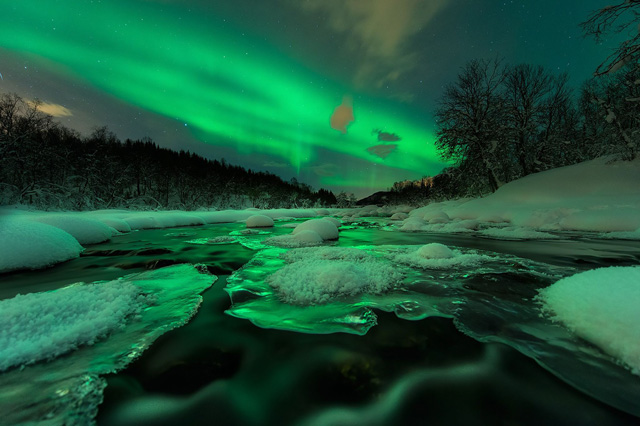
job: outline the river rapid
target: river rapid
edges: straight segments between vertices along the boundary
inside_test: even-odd
[[[598,239],[591,235],[563,233],[558,240],[505,241],[459,234],[400,233],[385,219],[365,218],[341,228],[339,240],[328,246],[363,248],[382,256],[389,251],[436,242],[468,252],[487,254],[493,259],[480,268],[464,271],[412,272],[412,286],[389,295],[343,305],[327,312],[327,317],[350,318],[367,324],[351,331],[334,328],[330,319],[316,328],[306,325],[305,332],[292,331],[306,320],[305,308],[263,304],[262,294],[245,297],[246,289],[224,291],[228,281],[242,284],[247,276],[272,273],[267,267],[277,256],[261,245],[265,237],[289,233],[292,229],[281,226],[296,221],[280,222],[266,234],[243,234],[244,224],[226,224],[137,231],[113,237],[110,242],[89,246],[81,257],[45,270],[16,272],[1,276],[0,299],[7,299],[19,294],[48,291],[73,283],[114,280],[125,275],[186,263],[201,264],[218,279],[205,292],[198,312],[189,323],[163,335],[123,370],[104,376],[107,385],[96,418],[98,425],[229,424],[247,425],[410,424],[639,424],[640,416],[640,379],[595,347],[542,317],[534,299],[538,290],[565,276],[597,267],[640,265],[640,244],[636,241]]]

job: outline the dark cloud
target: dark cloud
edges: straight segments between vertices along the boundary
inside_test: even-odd
[[[368,152],[381,158],[384,159],[390,154],[396,150],[398,146],[397,144],[380,144],[367,148],[367,152]]]
[[[309,167],[317,176],[326,177],[334,176],[338,174],[339,169],[337,165],[332,163],[325,163],[320,165]]]
[[[375,129],[371,132],[375,134],[377,133],[377,140],[381,142],[393,142],[400,141],[402,138],[398,135],[394,133],[392,133],[384,132],[378,129]]]
[[[353,108],[352,103],[352,99],[349,95],[345,95],[342,100],[342,104],[336,107],[330,119],[330,124],[332,128],[346,134],[347,130],[347,126],[354,121]]]

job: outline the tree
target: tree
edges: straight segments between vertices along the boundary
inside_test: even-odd
[[[533,172],[534,152],[546,102],[546,98],[551,89],[552,76],[540,66],[534,66],[527,64],[522,64],[507,68],[504,81],[504,100],[506,111],[506,122],[511,138],[511,142],[521,170],[521,176],[525,176]]]
[[[617,4],[604,7],[591,13],[587,20],[582,23],[581,26],[585,34],[592,36],[599,42],[608,34],[612,32],[619,34],[625,32],[634,34],[632,37],[622,42],[614,52],[599,65],[595,72],[596,76],[613,73],[619,70],[628,64],[632,63],[637,66],[638,61],[640,58],[640,33],[638,30],[638,24],[640,21],[640,0],[624,0]]]
[[[439,103],[436,115],[438,129],[436,145],[443,159],[455,161],[458,166],[464,166],[470,179],[480,182],[492,192],[503,184],[505,175],[504,164],[505,152],[501,149],[504,141],[502,129],[504,118],[503,100],[500,91],[504,76],[503,68],[499,61],[472,60],[464,66],[455,83],[448,85]]]

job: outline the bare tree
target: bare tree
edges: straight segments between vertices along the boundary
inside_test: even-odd
[[[614,52],[603,62],[598,67],[595,72],[596,76],[615,72],[630,63],[636,63],[640,57],[640,33],[638,29],[638,24],[640,21],[640,0],[624,0],[617,4],[607,6],[601,9],[592,12],[588,19],[581,24],[582,29],[586,35],[593,36],[598,42],[602,41],[605,36],[611,33],[620,33],[627,32],[630,38],[622,42]]]
[[[504,183],[504,153],[501,149],[504,139],[501,130],[504,117],[503,101],[500,91],[504,76],[503,68],[499,61],[472,60],[464,66],[455,83],[448,85],[439,103],[436,115],[438,129],[436,145],[442,157],[447,160],[453,160],[467,171],[467,175],[472,181],[481,182],[493,192]]]
[[[546,98],[551,89],[552,76],[541,66],[535,66],[528,64],[521,64],[507,69],[504,82],[504,99],[506,110],[506,121],[521,171],[522,177],[532,173],[533,169],[534,154],[537,142],[537,137],[546,104]]]

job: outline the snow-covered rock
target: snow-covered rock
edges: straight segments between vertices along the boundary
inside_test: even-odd
[[[300,223],[293,231],[293,235],[306,230],[310,230],[314,231],[324,240],[335,240],[339,238],[339,233],[338,229],[335,224],[330,221],[323,219],[313,219]]]
[[[640,298],[640,267],[617,267],[601,268],[580,273],[563,279],[540,291],[537,299],[542,305],[542,310],[554,320],[560,322],[577,335],[593,343],[629,367],[634,374],[640,375],[640,310],[637,305]]]
[[[18,219],[3,219],[0,223],[0,273],[23,269],[35,269],[47,267],[70,259],[77,258],[84,249],[72,235],[56,227],[42,223]]]
[[[268,228],[274,226],[274,222],[272,218],[268,216],[264,215],[253,215],[246,219],[246,228]]]
[[[70,234],[81,244],[93,244],[103,242],[109,240],[112,236],[112,232],[109,226],[95,219],[87,217],[83,217],[74,213],[63,214],[41,215],[31,217],[32,220],[50,225],[60,229]]]

